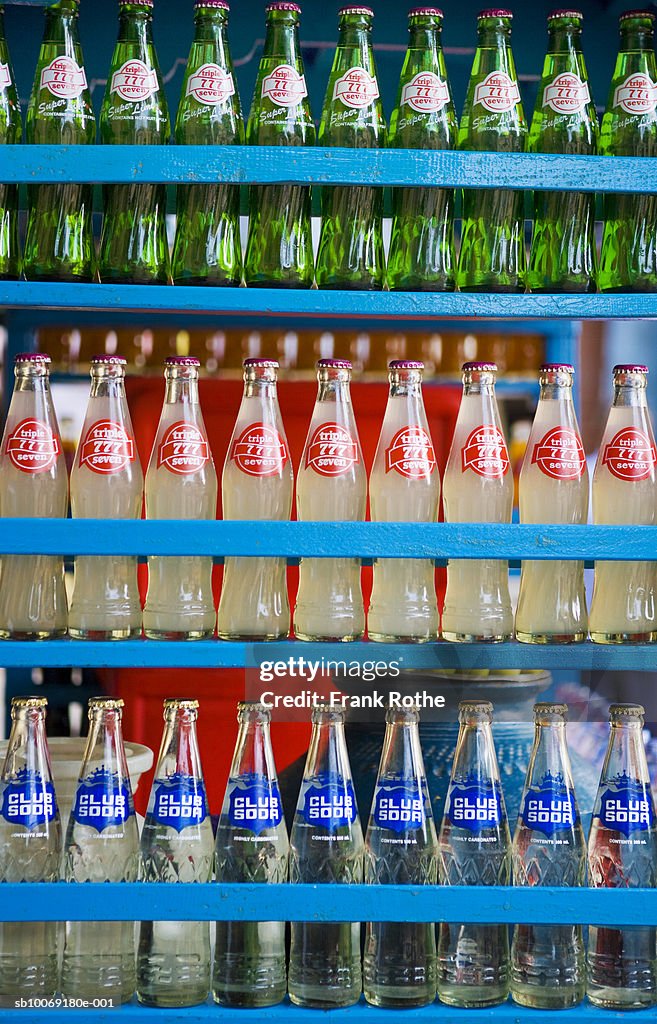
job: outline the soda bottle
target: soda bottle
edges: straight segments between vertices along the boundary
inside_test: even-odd
[[[198,387],[199,360],[193,357],[170,356],[165,361],[165,394],[164,403],[146,475],[145,488],[146,519],[216,519],[217,478],[199,402]],[[148,558],[149,576],[148,589],[143,615],[145,636],[155,639],[201,639],[213,636],[216,618],[212,588],[212,558],[200,556],[186,557],[154,556]]]
[[[222,475],[223,519],[239,519],[290,520],[293,492],[293,470],[277,397],[277,381],[278,361],[255,358],[244,360],[244,394],[228,449]],[[218,635],[224,639],[273,640],[287,637],[289,631],[290,619],[285,558],[225,558],[222,590],[218,612]]]
[[[396,105],[391,116],[388,144],[391,148],[428,149],[454,149],[457,141],[457,121],[441,43],[442,11],[431,7],[417,7],[409,12],[409,44],[402,70]],[[454,233],[454,189],[410,188],[393,188],[393,217],[387,269],[387,284],[390,291],[453,291],[455,286]]]
[[[443,885],[510,885],[510,837],[491,727],[493,707],[488,701],[464,701],[459,704],[459,732],[439,838],[439,882]],[[490,1006],[506,1001],[509,993],[509,947],[507,925],[475,924],[458,925],[441,922],[439,926],[438,955],[438,997],[445,1004],[470,1008]]]
[[[588,845],[589,883],[592,887],[621,888],[642,887],[653,888],[657,883],[657,831],[655,825],[655,810],[643,739],[644,708],[637,704],[613,704],[610,708],[611,731],[594,810]],[[657,972],[656,929],[652,926],[617,928],[589,926],[587,996],[593,1004],[607,1009],[622,1010],[652,1006],[657,1002]]]
[[[312,733],[300,792],[290,838],[289,874],[291,883],[317,883],[350,884],[362,883],[364,844],[344,733],[344,710],[338,707],[318,705],[312,711]],[[292,922],[288,986],[291,1000],[298,1005],[325,1009],[352,1005],[358,1001],[362,990],[360,923],[330,923]]]
[[[96,356],[91,362],[91,393],[80,440],[71,474],[71,506],[73,518],[141,519],[143,488],[143,474],[137,452],[125,391],[125,360],[122,356]],[[69,634],[79,639],[123,639],[141,635],[141,609],[137,580],[137,558],[133,556],[108,555],[92,557],[78,556],[75,561],[75,579],[69,614]]]
[[[371,884],[397,884],[418,885],[437,884],[437,839],[424,768],[418,728],[419,714],[416,707],[390,708],[386,711],[386,731],[365,843],[365,882]],[[436,992],[436,939],[434,923],[395,922],[370,922],[366,926],[363,966],[364,996],[369,1003],[386,1008],[408,1008],[424,1006],[434,1001]]]
[[[243,119],[226,32],[229,8],[223,0],[197,0],[194,9],[195,33],[188,60],[173,134],[177,144],[226,145],[244,144]],[[172,259],[172,275],[175,284],[240,286],[242,274],[242,254],[240,236],[240,186],[221,183],[178,186],[177,192],[177,226]]]
[[[566,740],[567,705],[539,703],[534,706],[535,738],[521,802],[521,807],[512,845],[513,878],[515,885],[534,886],[580,886],[586,883],[586,847],[576,799]],[[516,1003],[538,1009],[561,1009],[576,1005],[584,998],[586,984],[584,943],[581,925],[538,926],[518,923],[514,930],[511,954],[511,994]]]
[[[4,5],[0,5],[0,145],[20,142],[22,133],[21,113],[13,69],[5,36],[4,25]],[[18,227],[19,193],[18,185],[0,184],[0,279],[14,279],[19,276],[20,262]]]
[[[13,697],[11,703],[11,731],[0,779],[0,882],[58,882],[62,843],[60,820],[52,778],[45,726],[47,700],[42,697]],[[57,922],[6,922],[0,923],[0,1007],[14,1007],[21,998],[52,999],[58,989]]]
[[[375,60],[370,38],[374,14],[369,7],[349,5],[339,11],[339,37],[324,103],[318,138],[320,145],[359,149],[382,148],[386,146],[386,124],[379,93]],[[324,288],[379,290],[383,288],[385,276],[385,259],[382,228],[384,189],[367,186],[335,186],[322,188],[322,221],[316,269],[317,287]]]
[[[238,705],[239,730],[216,836],[215,861],[217,883],[283,883],[287,880],[289,843],[270,739],[270,711],[260,704],[245,702]],[[223,1005],[248,1008],[276,1005],[285,997],[286,988],[285,922],[217,922],[212,988],[215,1001]]]
[[[210,882],[212,878],[214,843],[196,735],[199,701],[166,699],[164,703],[165,726],[141,838],[141,876],[144,881],[178,883]],[[149,1006],[168,1007],[190,1006],[205,1001],[210,987],[210,935],[208,922],[172,921],[141,922],[137,958],[137,994],[140,1002]]]
[[[642,365],[628,364],[613,367],[614,398],[602,439],[593,477],[592,494],[593,521],[602,524],[655,524],[657,488],[656,466],[657,454],[646,398],[648,368]],[[605,561],[595,563],[595,581],[589,616],[589,629],[592,641],[603,643],[649,642],[657,638],[655,619],[655,584],[653,563],[632,561]]]
[[[26,142],[52,145],[69,144],[94,144],[96,137],[96,126],[78,33],[78,0],[59,0],[45,10],[46,24],[26,119]],[[31,186],[28,191],[28,212],[23,267],[26,278],[74,281],[89,281],[93,280],[95,257],[92,220],[93,208],[93,185],[65,184]]]
[[[312,146],[315,142],[316,132],[310,109],[303,62],[298,39],[298,27],[301,8],[294,2],[272,2],[266,6],[266,36],[246,132],[247,143],[251,145],[286,146]],[[311,190],[309,186],[288,184],[251,187],[249,195],[250,220],[245,263],[245,283],[252,287],[271,287],[309,288],[313,285],[314,269],[311,224]]]
[[[440,491],[440,480],[421,391],[424,366],[422,362],[395,360],[389,363],[390,393],[369,481],[371,521],[437,522]],[[395,559],[381,558],[374,561],[372,593],[368,616],[368,635],[371,640],[395,642],[401,640],[427,641],[438,638],[439,623],[435,587],[434,562],[430,559]]]
[[[585,524],[588,518],[589,482],[585,455],[572,398],[574,368],[568,364],[543,364],[540,369],[540,397],[521,469],[519,489],[520,521],[526,524],[556,523]],[[541,561],[523,561],[515,626],[517,639],[529,643],[558,643],[584,641],[587,635],[586,600],[583,563],[569,560],[545,560]]]
[[[0,514],[4,517],[66,518],[68,509],[68,476],[49,381],[50,356],[40,353],[22,353],[15,357],[15,385],[9,408],[0,450]],[[0,583],[0,639],[47,639],[65,635],[67,623],[67,601],[64,580],[64,565],[62,556],[42,555],[26,556],[3,555]]]
[[[76,794],[67,829],[64,852],[63,877],[65,882],[132,882],[137,880],[139,869],[139,837],[121,729],[123,700],[103,697],[89,699],[89,730]],[[135,930],[133,921],[102,922],[90,921],[67,921],[62,971],[61,990],[66,997],[80,999],[111,998],[115,1003],[129,1001],[135,989]]]
[[[495,396],[496,364],[469,361],[463,365],[463,395],[443,481],[444,514],[446,522],[511,522],[513,499],[513,482],[508,451]],[[442,619],[442,638],[452,641],[501,641],[510,639],[513,632],[513,619],[508,582],[508,565],[506,561],[470,559],[448,561],[447,584]]]
[[[483,10],[478,16],[478,41],[458,136],[458,148],[462,150],[524,152],[527,131],[510,43],[512,12],[504,9]],[[489,189],[463,191],[461,242],[457,276],[458,289],[465,291],[523,292],[525,287],[524,196],[522,191]]]
[[[631,10],[620,15],[620,46],[601,128],[600,151],[602,155],[649,157],[657,157],[657,69],[654,46],[654,30],[655,12],[648,10]],[[601,248],[598,282],[601,291],[657,291],[657,196],[649,194],[606,194],[603,200],[604,227]]]
[[[153,0],[119,0],[119,33],[113,56],[100,116],[101,141],[105,144],[167,144],[170,132],[169,115],[151,30]],[[106,186],[104,190],[104,215],[100,247],[99,268],[101,280],[124,283],[169,283],[169,255],[166,231],[166,185],[133,183]]]
[[[297,477],[297,518],[308,521],[362,521],[366,517],[367,479],[350,396],[351,361],[321,358],[317,363],[318,393]],[[302,558],[299,568],[299,584],[294,615],[294,630],[298,640],[354,640],[363,635],[365,624],[359,559],[346,558]]]

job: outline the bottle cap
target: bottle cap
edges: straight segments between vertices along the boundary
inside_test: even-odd
[[[490,701],[476,700],[466,700],[459,702],[459,712],[477,713],[493,715],[493,705]]]
[[[549,13],[547,17],[548,21],[561,18],[572,18],[580,20],[583,20],[583,12],[573,9],[556,9]]]
[[[278,369],[280,364],[277,360],[275,360],[264,358],[248,358],[243,361],[243,366],[245,369],[252,366],[269,367]]]
[[[538,702],[533,705],[533,712],[535,716],[540,715],[554,714],[559,715],[566,715],[568,711],[568,705],[564,703]]]
[[[122,698],[100,697],[94,697],[89,699],[88,703],[89,711],[97,709],[106,710],[121,710],[124,706],[124,701]]]
[[[13,697],[11,700],[11,709],[28,707],[43,708],[48,705],[48,701],[46,697],[38,696],[24,696],[20,697]]]
[[[638,364],[616,364],[613,369],[613,374],[629,372],[637,372],[645,374],[649,374],[649,370],[646,365]]]
[[[231,7],[223,0],[195,0],[194,9],[205,8],[209,8],[222,10],[229,12]]]
[[[507,9],[498,9],[495,8],[491,9],[485,9],[479,12],[476,19],[491,18],[502,18],[513,19],[513,12]]]
[[[37,353],[20,353],[15,356],[14,361],[15,364],[22,363],[29,363],[50,364],[51,358],[48,354],[35,352]]]
[[[293,2],[283,2],[283,0],[277,0],[268,4],[265,9],[266,13],[273,11],[288,11],[300,14],[302,13],[301,7],[297,4]]]
[[[635,717],[641,717],[645,716],[645,709],[642,705],[633,703],[612,703],[609,708],[609,713],[610,717],[614,716]]]
[[[409,10],[408,17],[422,16],[437,17],[442,19],[444,16],[442,10],[434,7],[417,7]]]
[[[643,9],[634,9],[623,12],[619,17],[619,22],[632,18],[646,18],[655,21],[656,16],[654,11]]]
[[[326,368],[345,369],[352,370],[353,368],[352,361],[340,359],[319,359],[316,364],[317,368]]]
[[[348,5],[340,9],[338,13],[339,17],[347,15],[361,15],[374,18],[374,12],[371,8],[364,6],[360,6]]]
[[[544,363],[539,367],[540,372],[560,371],[560,370],[574,374],[575,370],[573,364],[563,363]]]
[[[462,366],[462,372],[477,371],[498,373],[498,369],[497,364],[490,362],[479,362],[476,361],[472,362],[465,362]]]
[[[424,363],[420,361],[408,360],[393,360],[388,363],[389,370],[404,369],[424,370]]]
[[[199,701],[196,699],[176,699],[168,698],[163,700],[164,711],[173,708],[183,710],[198,710],[199,706]]]
[[[117,365],[126,366],[126,360],[123,356],[102,354],[92,357],[91,362],[93,364]]]
[[[200,367],[200,360],[195,357],[185,356],[169,356],[165,358],[165,366],[189,366]]]

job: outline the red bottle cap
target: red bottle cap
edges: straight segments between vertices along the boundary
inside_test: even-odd
[[[656,17],[654,12],[650,10],[640,9],[634,9],[623,12],[619,17],[620,22],[627,19],[634,18],[647,18],[654,22]]]
[[[495,8],[491,9],[485,9],[479,12],[476,19],[491,18],[502,18],[513,19],[513,12],[507,9],[498,9]]]
[[[265,9],[266,13],[273,11],[288,11],[300,14],[302,13],[301,8],[298,4],[291,2],[283,2],[283,0],[276,0],[276,2],[272,2],[267,5]]]
[[[573,364],[563,363],[545,363],[540,365],[540,372],[545,372],[562,370],[574,374],[575,370]]]
[[[317,368],[324,368],[347,369],[352,370],[353,368],[351,361],[340,359],[321,359],[317,361]]]
[[[647,375],[650,371],[646,365],[638,364],[616,364],[613,369],[613,373],[622,372],[639,372]]]
[[[408,360],[393,360],[389,362],[388,366],[390,370],[401,369],[407,369],[424,370],[424,363],[420,361]]]
[[[472,361],[470,362],[465,362],[462,366],[462,372],[471,371],[498,372],[497,364],[490,362],[484,362]]]
[[[195,0],[194,9],[205,8],[209,8],[222,10],[229,12],[231,7],[223,0]]]
[[[364,6],[357,6],[349,5],[340,9],[338,13],[339,17],[346,15],[361,15],[374,18],[374,12],[371,8]]]
[[[126,360],[123,356],[116,355],[99,354],[91,358],[91,363],[111,365],[126,365]]]
[[[20,353],[15,356],[14,361],[16,363],[23,363],[27,362],[47,364],[51,363],[51,358],[48,354],[36,352],[34,353]]]
[[[442,18],[444,17],[442,10],[434,7],[417,7],[409,10],[408,17],[421,16],[430,16]]]
[[[269,367],[279,369],[279,361],[263,358],[248,358],[243,361],[243,367],[246,368],[252,366]]]
[[[573,9],[556,9],[549,13],[547,17],[547,21],[560,18],[572,18],[580,20],[583,20],[583,12]]]
[[[200,367],[200,360],[195,357],[173,356],[165,357],[165,366],[171,366],[175,365],[182,366],[189,366]]]

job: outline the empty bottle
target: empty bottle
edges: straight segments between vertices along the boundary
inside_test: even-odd
[[[71,474],[71,506],[73,518],[140,519],[142,510],[143,477],[125,393],[125,359],[117,356],[98,356],[91,361],[91,393],[80,440]],[[108,555],[106,556],[76,557],[74,586],[69,614],[69,634],[79,639],[124,639],[141,635],[141,608],[137,579],[137,556]]]
[[[68,477],[49,381],[50,356],[39,353],[23,353],[15,357],[15,385],[9,408],[0,450],[0,516],[5,517],[25,517],[66,518],[68,505]],[[39,640],[58,637],[66,634],[67,610],[63,557],[48,555],[3,555],[0,582],[0,638]]]
[[[248,144],[262,146],[314,146],[316,133],[309,103],[303,61],[299,44],[298,27],[301,9],[296,3],[275,1],[266,6],[266,34],[246,134]],[[290,184],[251,186],[249,197],[250,220],[245,263],[245,278],[247,286],[309,288],[313,285],[314,271],[311,222],[311,190],[309,186]]]
[[[226,32],[229,8],[223,0],[197,0],[194,9],[195,33],[188,60],[173,134],[177,144],[227,145],[244,144],[244,130],[241,107]],[[177,224],[172,260],[172,276],[176,284],[239,286],[242,275],[242,255],[240,235],[240,186],[222,183],[177,186]]]
[[[247,358],[244,362],[244,393],[224,464],[222,477],[223,519],[290,520],[293,489],[293,470],[277,397],[277,361]],[[290,625],[290,614],[287,590],[287,563],[285,558],[245,557],[225,558],[222,589],[218,612],[218,635],[224,639],[273,640],[287,637]]]
[[[339,12],[340,35],[325,97],[318,137],[319,145],[360,149],[383,148],[386,143],[386,124],[380,97],[371,34],[374,13],[369,7],[345,6]],[[324,186],[322,193],[322,224],[317,258],[316,277],[318,288],[377,290],[383,289],[385,277],[385,257],[383,243],[383,189],[367,186]]]
[[[239,731],[217,831],[215,851],[216,882],[245,883],[282,883],[287,880],[289,843],[270,739],[270,711],[255,703],[240,703],[238,707]],[[212,987],[215,1001],[226,1006],[252,1008],[275,1005],[285,997],[286,987],[285,922],[233,922],[217,921]]]
[[[391,116],[388,145],[393,148],[426,149],[454,149],[457,137],[457,122],[441,43],[442,11],[431,7],[418,7],[409,12],[409,43],[401,75],[396,105]],[[453,291],[455,286],[454,233],[454,189],[399,187],[393,190],[393,216],[387,270],[387,282],[389,290],[416,291]]]
[[[513,877],[514,885],[535,886],[582,886],[586,880],[586,847],[576,799],[566,740],[566,704],[537,703],[534,707],[535,737],[512,846]],[[543,925],[517,924],[514,930],[511,957],[511,994],[516,1003],[538,1009],[561,1009],[576,1005],[584,998],[586,983],[584,939],[581,925]]]
[[[58,882],[62,842],[60,819],[53,783],[45,727],[47,700],[42,697],[13,697],[11,703],[11,730],[0,779],[0,882]],[[12,1009],[20,999],[52,999],[58,989],[57,922],[6,922],[0,923],[0,1006]]]
[[[657,830],[655,824],[655,810],[643,740],[644,708],[637,704],[613,704],[610,708],[611,731],[594,810],[588,845],[589,883],[592,887],[619,888],[643,887],[654,888],[657,884]],[[587,996],[593,1004],[607,1009],[622,1010],[645,1008],[657,1004],[657,956],[656,929],[651,926],[628,927],[620,929],[589,926]]]
[[[99,697],[89,700],[89,730],[76,795],[69,819],[64,848],[63,879],[67,882],[132,882],[137,880],[139,869],[139,837],[121,729],[123,699]],[[132,921],[103,922],[91,921],[67,921],[62,971],[61,990],[66,997],[80,999],[109,998],[116,1004],[129,1001],[135,989],[135,927]]]
[[[290,838],[289,879],[291,883],[309,883],[354,884],[363,882],[363,838],[344,734],[344,711],[340,708],[319,705],[312,709],[313,728],[300,792]],[[324,1009],[352,1005],[358,1001],[362,990],[360,923],[334,923],[292,922],[288,986],[291,1000],[298,1005]]]
[[[439,882],[443,885],[510,885],[510,838],[491,727],[493,707],[489,702],[462,701],[459,705],[459,733],[439,836]],[[494,924],[455,924],[440,922],[439,927],[438,956],[438,996],[441,1001],[450,1005],[470,1008],[491,1006],[503,1002],[509,995],[509,947],[507,926]]]
[[[365,882],[373,884],[433,885],[437,879],[437,840],[419,738],[417,708],[396,709],[389,708],[386,713],[386,731],[365,844]],[[363,967],[364,994],[368,1003],[385,1008],[410,1008],[428,1005],[436,998],[436,939],[434,923],[394,922],[369,922],[366,927]]]
[[[171,357],[165,360],[166,395],[146,475],[145,490],[146,519],[216,519],[217,478],[199,402],[198,385],[199,360],[193,357]],[[212,558],[200,556],[181,557],[153,556],[148,559],[149,574],[148,589],[143,615],[145,636],[155,639],[201,639],[213,636],[216,617],[212,587]]]
[[[147,882],[184,883],[206,883],[212,880],[214,842],[196,736],[198,700],[167,700],[163,701],[165,726],[141,838],[141,878]],[[141,922],[137,958],[137,992],[140,1003],[161,1007],[185,1007],[205,1001],[210,987],[210,934],[208,922],[182,921]]]
[[[440,491],[440,480],[422,396],[423,363],[399,360],[389,363],[390,392],[369,482],[371,517],[373,521],[437,522]],[[370,640],[394,642],[400,640],[426,641],[437,639],[439,624],[435,586],[435,569],[432,559],[399,559],[379,558],[374,563],[372,593],[368,616],[368,635]]]
[[[350,396],[352,364],[345,360],[322,359],[317,362],[319,389],[297,477],[297,516],[300,521],[360,521],[365,519],[367,479]],[[294,630],[298,640],[354,640],[363,635],[365,623],[359,559],[346,558],[302,558],[299,569],[299,584],[294,615]]]
[[[20,142],[22,131],[21,113],[13,69],[5,36],[4,25],[4,5],[0,5],[0,145]],[[15,184],[0,184],[0,279],[14,279],[19,276],[20,261],[18,222],[19,206],[19,187]]]

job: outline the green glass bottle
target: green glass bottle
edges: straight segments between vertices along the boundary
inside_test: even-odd
[[[294,2],[272,2],[266,8],[266,36],[246,132],[247,144],[265,146],[310,146],[315,144],[315,127],[311,114],[298,36],[298,27],[301,8]],[[249,200],[250,219],[245,264],[245,278],[247,286],[305,288],[312,287],[314,271],[311,220],[311,190],[309,186],[283,185],[251,186]]]
[[[0,5],[0,145],[20,142],[22,131],[21,111],[16,88],[14,75],[4,31],[4,6]],[[20,275],[20,261],[18,231],[18,185],[0,184],[0,279],[15,279]]]
[[[380,99],[375,61],[371,41],[373,11],[363,6],[346,6],[339,11],[339,38],[324,103],[319,132],[320,145],[354,148],[383,148],[386,144],[386,124]],[[316,270],[318,288],[376,290],[384,287],[385,261],[382,231],[383,189],[366,186],[336,187],[322,189],[322,223]]]
[[[119,0],[119,31],[100,115],[101,140],[105,144],[167,144],[170,132],[169,118],[162,80],[153,43],[151,25],[153,0]],[[104,216],[101,240],[99,267],[101,281],[125,283],[169,283],[169,255],[166,231],[166,186],[137,183],[107,186],[104,190]]]
[[[536,153],[553,153],[583,155],[596,155],[599,131],[596,111],[590,92],[586,67],[581,47],[582,13],[574,10],[557,10],[548,15],[548,47],[528,140],[528,151]],[[536,191],[534,197],[534,224],[526,286],[532,291],[555,292],[591,292],[596,290],[595,193]]]
[[[478,15],[478,42],[459,131],[458,148],[464,150],[510,152],[524,152],[527,131],[510,43],[512,12],[502,9],[488,9]],[[524,195],[522,191],[488,189],[480,191],[464,189],[461,240],[457,277],[458,288],[465,291],[524,292],[526,263],[524,235]]]
[[[456,145],[457,122],[441,44],[442,12],[436,8],[424,7],[409,11],[409,45],[402,70],[396,106],[391,116],[388,146],[398,148],[423,149],[452,149]],[[451,291],[455,286],[454,247],[454,190],[415,187],[393,189],[393,217],[387,271],[387,282],[390,290]]]
[[[227,145],[244,143],[244,131],[241,107],[226,35],[229,7],[223,0],[197,0],[195,7],[195,33],[188,60],[176,121],[174,135],[177,144]],[[241,283],[242,261],[240,234],[240,186],[221,183],[179,186],[177,192],[177,226],[172,259],[172,273],[175,284],[204,284],[237,286]]]
[[[629,11],[620,17],[620,46],[601,129],[600,151],[603,155],[657,157],[657,70],[654,47],[654,11]],[[609,194],[604,197],[604,226],[598,280],[600,291],[657,291],[657,196],[637,194]]]
[[[79,0],[59,0],[45,10],[45,29],[27,113],[26,142],[36,144],[95,144],[96,126],[77,28]],[[93,205],[93,185],[64,184],[31,186],[28,192],[28,215],[23,263],[24,274],[29,279],[88,281],[93,280],[95,258],[92,221]]]

